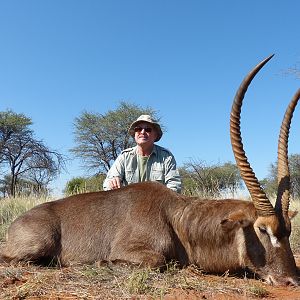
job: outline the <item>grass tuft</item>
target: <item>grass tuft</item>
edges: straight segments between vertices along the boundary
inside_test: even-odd
[[[266,288],[261,285],[252,285],[248,287],[248,290],[249,294],[250,294],[258,298],[264,298],[268,296],[269,294],[269,293],[266,289]]]

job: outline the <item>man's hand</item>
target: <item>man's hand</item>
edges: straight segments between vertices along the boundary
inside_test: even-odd
[[[119,177],[113,177],[112,179],[108,181],[109,188],[111,189],[111,190],[120,188],[121,186],[121,181]]]

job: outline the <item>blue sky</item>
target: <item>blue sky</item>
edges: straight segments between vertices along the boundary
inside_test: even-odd
[[[190,159],[205,161],[209,164],[234,161],[229,138],[229,117],[232,101],[238,86],[247,72],[266,56],[275,53],[274,57],[254,80],[246,96],[242,112],[242,132],[245,149],[250,162],[259,179],[267,176],[270,163],[276,161],[278,132],[286,106],[300,85],[300,79],[285,74],[285,70],[300,63],[300,39],[299,20],[300,2],[296,0],[277,1],[265,0],[240,1],[228,0],[187,0],[183,1],[157,0],[146,1],[142,0],[53,0],[49,1],[31,0],[0,0],[0,111],[11,109],[32,118],[35,135],[50,147],[68,155],[68,150],[74,146],[73,122],[84,111],[104,113],[117,107],[122,100],[143,106],[150,106],[158,111],[167,130],[159,144],[170,149],[176,157],[179,166]],[[68,172],[62,174],[53,184],[54,192],[59,194],[67,181],[75,176],[88,175],[75,158],[67,164]],[[293,120],[289,146],[290,153],[300,153],[299,135],[300,131],[300,113],[297,109]]]

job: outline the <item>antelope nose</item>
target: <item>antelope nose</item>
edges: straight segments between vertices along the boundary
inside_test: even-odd
[[[295,278],[289,277],[291,278],[287,278],[284,283],[286,286],[299,286],[300,284],[298,277],[297,279]]]

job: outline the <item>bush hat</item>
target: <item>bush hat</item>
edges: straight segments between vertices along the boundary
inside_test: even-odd
[[[137,120],[132,123],[129,129],[129,133],[134,139],[135,133],[134,128],[140,123],[145,122],[150,123],[155,129],[157,133],[157,137],[155,141],[156,142],[160,140],[163,134],[161,128],[159,124],[156,120],[152,119],[150,115],[141,115]]]

